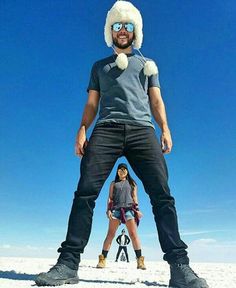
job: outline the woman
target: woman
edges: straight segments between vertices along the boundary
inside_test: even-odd
[[[137,262],[137,269],[146,269],[144,262],[144,258],[141,252],[141,246],[140,241],[137,234],[137,225],[142,215],[138,208],[137,187],[135,182],[130,175],[128,171],[127,165],[124,163],[120,163],[118,167],[115,179],[116,180],[111,183],[110,188],[106,214],[109,220],[109,226],[107,234],[103,246],[102,254],[99,257],[99,263],[97,264],[97,268],[105,268],[106,264],[106,258],[111,245],[112,241],[115,236],[118,227],[121,222],[125,224],[129,233],[136,256]]]

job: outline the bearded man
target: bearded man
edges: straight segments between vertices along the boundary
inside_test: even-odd
[[[144,57],[139,50],[142,44],[143,37],[142,28],[142,18],[139,10],[127,1],[116,1],[107,15],[105,26],[105,40],[108,46],[113,48],[114,54],[95,63],[92,68],[88,89],[88,100],[83,115],[81,124],[76,139],[76,154],[82,158],[80,170],[81,174],[77,189],[75,193],[69,221],[66,239],[58,250],[60,254],[56,265],[51,268],[48,273],[41,273],[36,280],[36,285],[58,285],[79,283],[77,272],[80,260],[80,255],[84,250],[90,235],[95,202],[103,185],[119,157],[125,156],[132,168],[143,184],[146,192],[149,196],[161,246],[164,256],[170,267],[171,278],[169,283],[170,287],[183,288],[207,288],[208,286],[205,280],[198,277],[190,267],[186,249],[187,245],[180,238],[174,199],[170,192],[168,184],[168,174],[165,160],[163,154],[171,152],[172,146],[171,134],[168,126],[165,108],[161,95],[157,67],[154,62]],[[99,116],[89,141],[86,137],[86,132],[97,114],[99,108]],[[162,141],[158,142],[152,120],[152,116],[160,128]],[[134,54],[133,48],[138,50],[141,56]]]

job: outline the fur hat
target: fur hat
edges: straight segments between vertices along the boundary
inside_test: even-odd
[[[135,38],[133,42],[133,47],[138,50],[145,62],[144,67],[144,75],[149,76],[154,75],[158,73],[158,69],[154,61],[147,61],[139,50],[141,48],[143,39],[143,31],[142,33],[143,24],[142,17],[139,10],[130,2],[121,0],[117,0],[107,14],[106,21],[105,25],[104,30],[105,41],[108,47],[112,47],[117,54],[113,46],[112,32],[111,27],[114,23],[119,22],[129,22],[133,24],[134,28]],[[116,59],[116,64],[121,70],[125,70],[128,66],[128,58],[125,53],[119,53]]]
[[[110,47],[113,45],[112,34],[111,26],[116,22],[129,22],[133,24],[134,25],[135,35],[135,39],[133,44],[134,48],[139,49],[140,49],[142,44],[143,38],[143,34],[142,30],[143,26],[142,17],[138,9],[131,3],[127,1],[116,1],[114,5],[112,6],[111,10],[108,11],[106,19],[105,27],[104,29],[105,41],[108,47]]]

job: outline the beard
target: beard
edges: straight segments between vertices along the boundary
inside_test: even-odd
[[[125,49],[131,46],[134,40],[134,36],[130,39],[127,40],[129,41],[125,44],[120,44],[118,41],[118,39],[113,37],[113,43],[117,48],[121,49]]]

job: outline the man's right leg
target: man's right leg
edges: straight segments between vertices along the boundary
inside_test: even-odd
[[[95,202],[105,181],[109,175],[116,161],[122,154],[123,143],[119,126],[115,125],[99,126],[95,128],[90,138],[88,145],[85,150],[85,154],[82,159],[80,170],[81,174],[77,189],[75,193],[71,212],[68,225],[68,229],[66,239],[58,250],[61,254],[58,260],[59,263],[62,263],[73,269],[77,269],[80,259],[80,253],[83,253],[85,247],[88,241],[90,235],[93,215],[93,210],[95,206]]]
[[[116,255],[116,261],[118,261],[120,254],[122,250],[122,248],[123,247],[119,246],[118,251]]]
[[[58,250],[61,253],[55,266],[55,269],[46,273],[42,273],[37,277],[36,282],[37,285],[53,285],[53,277],[63,277],[63,267],[66,267],[72,271],[74,276],[74,271],[77,271],[80,260],[80,253],[82,253],[88,241],[90,235],[93,215],[93,210],[95,206],[95,202],[104,183],[111,171],[116,161],[123,154],[123,144],[122,127],[115,125],[111,125],[107,126],[96,126],[91,136],[89,143],[85,150],[85,154],[82,159],[80,172],[82,173],[74,197],[72,208],[69,219],[68,228],[66,239]],[[63,278],[56,282],[56,285],[69,284],[72,282],[64,282],[68,280]]]

